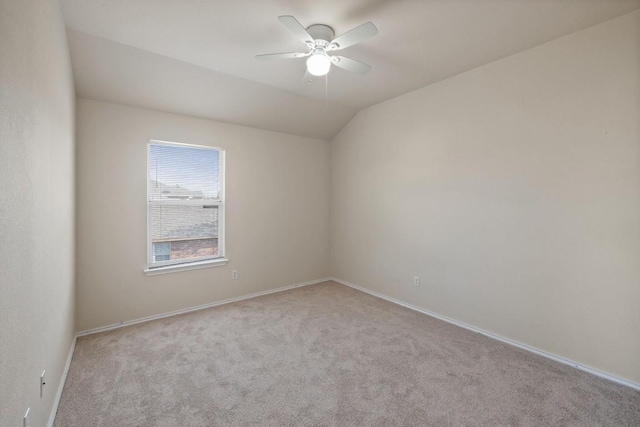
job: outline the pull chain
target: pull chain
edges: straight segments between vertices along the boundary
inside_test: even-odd
[[[329,73],[325,74],[325,108],[328,109],[328,74]]]

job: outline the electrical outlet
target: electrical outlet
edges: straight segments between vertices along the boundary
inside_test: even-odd
[[[23,427],[30,427],[30,408],[28,408],[24,416],[23,421]]]
[[[420,285],[420,280],[419,276],[414,276],[413,278],[413,282],[414,286],[419,287]]]
[[[43,370],[40,379],[40,398],[42,398],[43,397],[44,387],[46,383],[45,380],[45,375],[46,371]]]
[[[232,271],[232,279],[234,280],[238,279],[238,271],[239,270],[235,269],[233,270]]]

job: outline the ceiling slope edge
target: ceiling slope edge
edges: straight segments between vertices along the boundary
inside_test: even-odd
[[[334,103],[304,97],[293,93],[129,46],[76,30],[67,29],[77,97],[91,99],[191,116],[283,133],[329,141],[352,119],[358,109]]]

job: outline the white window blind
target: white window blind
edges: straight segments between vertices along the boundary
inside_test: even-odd
[[[223,170],[223,151],[215,148],[151,141],[149,145],[148,168],[148,258],[149,268],[200,261],[223,257],[223,196],[222,192]]]

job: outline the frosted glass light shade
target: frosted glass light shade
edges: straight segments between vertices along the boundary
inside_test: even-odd
[[[321,76],[326,75],[329,71],[331,63],[330,59],[327,55],[323,54],[312,54],[307,60],[307,69],[309,73],[315,76]]]

